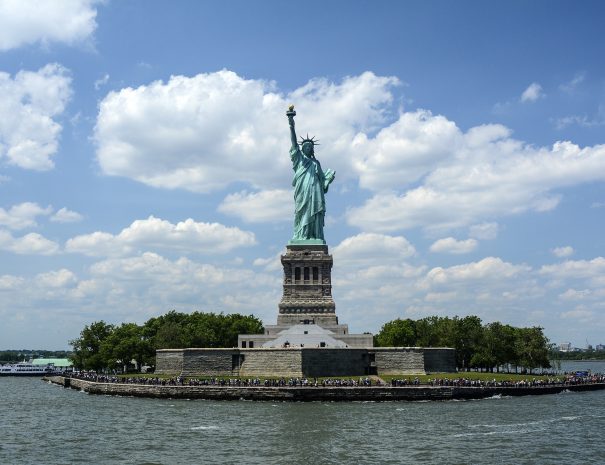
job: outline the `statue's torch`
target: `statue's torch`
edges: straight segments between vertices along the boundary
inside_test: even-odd
[[[286,113],[287,117],[290,119],[291,119],[296,115],[296,111],[294,110],[294,106],[292,103],[290,106],[289,104],[288,110]]]

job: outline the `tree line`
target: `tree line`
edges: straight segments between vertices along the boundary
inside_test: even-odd
[[[37,358],[69,358],[70,352],[62,350],[57,351],[25,349],[19,350],[4,350],[0,351],[0,364],[22,362]]]
[[[450,347],[456,349],[456,362],[459,370],[478,369],[488,371],[499,371],[501,367],[505,366],[516,371],[520,368],[531,371],[536,368],[550,368],[549,351],[552,346],[545,336],[541,327],[515,327],[497,322],[483,324],[478,316],[456,317],[451,318],[433,316],[417,320],[407,319],[395,319],[383,325],[380,331],[374,338],[375,345],[387,347],[397,346],[402,347]]]
[[[135,361],[139,368],[145,365],[155,366],[155,350],[164,348],[211,347],[236,347],[238,334],[258,334],[264,331],[261,320],[251,315],[231,314],[226,315],[222,314],[195,312],[188,314],[172,311],[164,315],[151,318],[141,325],[133,323],[124,323],[120,325],[112,325],[101,320],[85,326],[79,337],[69,342],[73,348],[71,358],[76,369],[100,371],[108,369],[129,370],[132,366],[131,361]]]
[[[605,360],[605,350],[588,349],[581,351],[566,352],[562,352],[556,349],[553,349],[550,354],[551,359],[558,360]]]
[[[238,334],[258,334],[264,331],[261,320],[251,315],[206,313],[196,312],[189,314],[172,311],[164,315],[151,318],[141,325],[130,323],[112,325],[100,320],[84,327],[79,337],[69,342],[73,348],[71,356],[75,368],[89,370],[127,370],[131,368],[133,359],[139,368],[144,365],[155,366],[155,350],[167,348],[208,347],[236,347]],[[456,317],[441,317],[433,316],[417,320],[407,319],[396,319],[384,324],[379,333],[374,336],[374,344],[378,347],[450,347],[456,349],[456,362],[459,370],[477,369],[491,371],[506,367],[516,371],[550,367],[549,352],[552,346],[539,327],[519,328],[497,322],[483,324],[478,316]]]

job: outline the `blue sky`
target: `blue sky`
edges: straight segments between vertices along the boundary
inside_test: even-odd
[[[571,341],[576,346],[605,343],[605,265],[603,236],[605,205],[605,42],[602,31],[605,9],[601,2],[542,1],[528,2],[287,2],[0,1],[0,348],[65,348],[85,324],[102,319],[111,323],[140,322],[171,309],[252,313],[274,324],[281,290],[279,255],[290,238],[293,206],[286,106],[296,104],[298,130],[322,139],[317,154],[323,166],[338,173],[327,197],[326,237],[335,261],[333,276],[337,315],[355,331],[376,331],[391,318],[477,314],[486,322],[497,320],[518,326],[541,325],[553,342]]]

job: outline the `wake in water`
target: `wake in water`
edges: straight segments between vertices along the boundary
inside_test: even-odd
[[[581,418],[580,416],[564,416],[562,417],[532,421],[519,423],[499,424],[487,424],[469,425],[469,428],[491,428],[512,427],[516,427],[535,426],[543,424],[549,424],[556,423],[562,421],[572,421],[577,420]]]
[[[556,424],[567,421],[573,421],[580,420],[582,416],[562,416],[562,417],[540,420],[519,423],[499,424],[485,424],[469,425],[468,429],[477,429],[481,428],[491,430],[453,434],[452,437],[458,438],[462,437],[483,436],[489,436],[498,434],[502,435],[519,434],[524,434],[533,432],[546,430],[549,425]]]

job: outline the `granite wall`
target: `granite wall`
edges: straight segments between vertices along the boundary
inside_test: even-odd
[[[179,375],[183,370],[183,349],[160,349],[156,351],[156,368],[155,372],[159,374],[172,375]]]
[[[183,349],[183,362],[182,375],[187,376],[239,376],[239,355],[237,349],[219,349]]]
[[[416,374],[435,372],[456,372],[454,349],[442,348],[370,348],[366,349],[346,348],[312,348],[208,349],[187,349],[161,350],[156,351],[156,374],[195,376],[221,376],[298,377],[361,376],[371,374],[383,375]]]
[[[388,375],[409,374],[423,374],[425,371],[424,349],[420,348],[374,348],[376,369],[378,374]]]
[[[360,376],[369,374],[369,359],[367,349],[343,348],[330,348],[316,349],[310,348],[308,349],[302,349],[302,371],[305,376],[310,377],[345,376]]]
[[[302,377],[304,374],[302,366],[302,356],[301,354],[304,349],[242,349],[240,352],[243,357],[243,361],[240,371],[241,376],[296,377]]]
[[[427,373],[450,372],[456,372],[456,363],[455,350],[448,348],[423,348],[424,354],[424,369]]]

